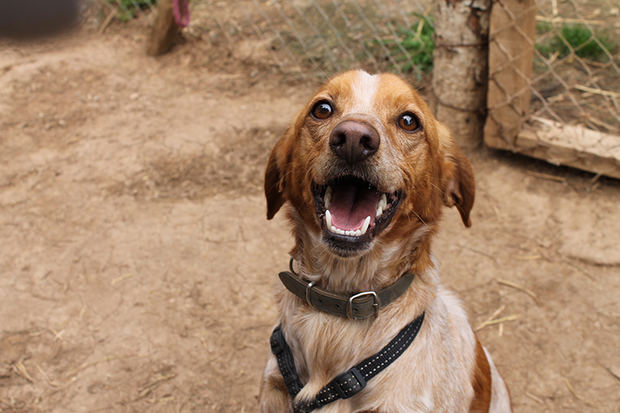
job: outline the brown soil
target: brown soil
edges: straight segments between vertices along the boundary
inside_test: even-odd
[[[276,317],[277,272],[287,267],[287,253],[292,241],[282,218],[267,223],[261,189],[263,168],[270,148],[312,90],[309,85],[291,82],[252,65],[253,54],[242,61],[213,59],[217,51],[191,40],[160,59],[147,58],[143,52],[145,30],[112,27],[104,36],[85,31],[66,38],[32,44],[0,43],[0,238],[0,412],[255,412],[258,383],[268,351],[267,339]],[[503,308],[495,318],[510,317],[503,324],[485,327],[478,332],[510,386],[516,411],[557,412],[618,412],[620,408],[620,248],[620,185],[616,182],[514,156],[482,150],[471,154],[478,186],[472,229],[463,229],[455,211],[447,211],[435,246],[444,282],[461,296],[475,327]]]

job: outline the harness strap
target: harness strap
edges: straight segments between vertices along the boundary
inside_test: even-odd
[[[294,398],[299,392],[303,386],[298,376],[294,362],[294,358],[281,330],[281,326],[277,326],[274,330],[270,338],[270,342],[271,350],[277,360],[280,371],[284,379],[287,388],[292,398]]]
[[[294,413],[309,413],[316,409],[340,399],[346,399],[352,397],[364,389],[368,381],[385,369],[401,355],[410,345],[418,334],[423,322],[425,313],[422,314],[406,326],[384,347],[377,353],[365,359],[347,371],[337,376],[321,389],[313,399],[294,404]],[[273,331],[270,341],[272,352],[276,357],[279,368],[291,397],[294,399],[303,386],[300,380],[296,370],[292,353],[285,339],[280,326]]]

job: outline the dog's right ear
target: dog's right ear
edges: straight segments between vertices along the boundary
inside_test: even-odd
[[[460,214],[462,221],[466,227],[471,227],[470,213],[474,203],[475,195],[475,184],[473,170],[471,165],[462,152],[454,142],[447,128],[443,124],[438,124],[438,129],[440,145],[443,155],[443,175],[441,187],[443,192],[443,200],[445,205],[449,207],[455,206]]]
[[[267,219],[271,220],[279,210],[286,200],[284,192],[286,185],[286,173],[287,167],[290,163],[291,151],[291,141],[290,136],[293,132],[294,127],[290,127],[278,141],[272,150],[268,161],[265,176],[264,189],[267,202]]]

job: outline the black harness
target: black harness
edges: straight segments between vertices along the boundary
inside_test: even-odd
[[[386,368],[402,354],[414,340],[422,325],[425,313],[422,314],[406,326],[384,347],[377,353],[365,359],[347,371],[337,376],[321,389],[313,399],[299,403],[294,403],[293,407],[294,413],[307,413],[340,399],[347,399],[360,392],[365,387],[367,382]],[[271,349],[277,360],[279,368],[290,395],[294,399],[303,386],[296,370],[294,358],[279,325],[273,332],[270,339]]]

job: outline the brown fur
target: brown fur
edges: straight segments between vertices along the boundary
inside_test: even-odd
[[[465,225],[471,226],[470,212],[474,202],[475,186],[471,165],[452,140],[447,130],[434,117],[426,104],[412,88],[396,76],[384,74],[377,78],[360,72],[348,72],[334,78],[316,92],[272,150],[265,173],[265,193],[267,200],[267,216],[269,220],[288,202],[287,214],[293,228],[295,245],[291,252],[301,275],[323,288],[340,294],[379,289],[391,284],[406,271],[417,275],[410,289],[392,304],[382,309],[374,319],[352,321],[320,313],[286,291],[279,295],[281,311],[280,323],[291,348],[301,380],[306,384],[296,399],[312,398],[329,380],[380,349],[405,325],[425,310],[427,317],[413,347],[424,348],[418,351],[409,350],[397,361],[373,380],[363,392],[353,398],[324,407],[324,411],[398,411],[398,401],[386,394],[406,385],[399,394],[413,393],[406,403],[411,404],[411,412],[434,406],[433,411],[462,411],[471,406],[477,408],[491,399],[484,377],[489,377],[489,364],[479,364],[479,346],[456,299],[439,285],[431,252],[431,239],[436,231],[443,205],[456,207]],[[337,161],[328,144],[330,132],[343,119],[369,123],[380,133],[381,143],[376,154],[364,161],[364,173],[373,178],[382,193],[404,189],[405,196],[389,226],[373,241],[369,249],[352,258],[343,258],[334,254],[321,240],[321,223],[315,211],[311,184],[325,185]],[[261,389],[260,403],[262,412],[282,412],[282,394],[279,372],[271,358]],[[335,112],[331,118],[319,121],[307,115],[314,104],[323,98],[334,102]],[[407,133],[398,127],[396,117],[406,111],[414,113],[423,127],[417,133]],[[457,373],[447,377],[444,371],[457,368]],[[437,366],[428,360],[438,360]],[[410,365],[417,365],[414,373]],[[377,90],[370,96],[373,86]]]
[[[474,390],[474,397],[471,403],[469,412],[473,413],[485,413],[489,411],[492,384],[490,366],[481,344],[476,337],[475,362],[472,378],[472,383]]]
[[[399,182],[391,184],[394,189],[397,185],[415,189],[415,196],[408,196],[401,205],[390,231],[383,234],[385,243],[404,240],[424,223],[430,225],[433,233],[441,213],[441,205],[456,206],[466,226],[471,226],[469,214],[474,202],[475,192],[473,173],[470,165],[460,150],[452,141],[447,130],[435,120],[426,104],[411,87],[403,83],[401,79],[393,75],[383,75],[377,100],[390,102],[386,107],[379,107],[378,117],[386,119],[392,116],[393,107],[413,110],[424,125],[424,131],[416,135],[412,141],[411,137],[398,129],[394,122],[385,122],[390,146],[399,151],[397,170],[402,176]],[[270,220],[285,202],[289,201],[301,218],[304,225],[316,231],[321,227],[314,212],[312,194],[310,189],[312,181],[321,181],[321,176],[314,176],[315,164],[323,158],[330,158],[326,143],[328,132],[339,119],[316,126],[307,122],[307,114],[313,104],[324,96],[337,95],[343,97],[342,105],[347,106],[351,97],[349,78],[356,72],[348,72],[341,76],[341,81],[321,89],[299,114],[293,126],[288,129],[272,150],[265,175],[265,192],[268,206],[267,216]],[[412,269],[422,272],[429,266],[430,244],[424,240],[417,247],[416,255],[407,260]],[[394,279],[388,279],[385,284],[392,283]],[[413,252],[413,245],[408,248]]]
[[[288,391],[282,377],[273,375],[269,377],[261,383],[259,395],[259,399],[266,400],[266,403],[272,406],[279,411],[286,411],[287,407],[289,404],[288,396]]]

